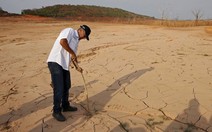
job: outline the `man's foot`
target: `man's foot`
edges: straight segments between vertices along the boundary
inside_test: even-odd
[[[52,115],[57,121],[61,121],[62,122],[66,120],[67,119],[63,116],[61,112],[57,113],[53,113]]]
[[[64,108],[63,107],[63,112],[73,112],[78,110],[77,107],[69,106]]]

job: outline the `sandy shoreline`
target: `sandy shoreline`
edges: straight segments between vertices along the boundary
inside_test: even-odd
[[[104,132],[109,131],[119,132],[124,131],[140,132],[157,131],[182,131],[186,130],[201,131],[212,131],[212,98],[211,94],[212,88],[212,36],[205,31],[205,27],[169,28],[154,26],[115,24],[98,23],[86,22],[92,29],[91,39],[89,42],[85,41],[80,42],[78,53],[81,65],[85,70],[84,75],[87,83],[89,99],[89,105],[92,115],[89,119],[86,115],[86,101],[82,77],[77,71],[71,68],[72,84],[70,100],[74,105],[78,107],[79,111],[72,113],[63,113],[67,118],[66,123],[61,123],[54,120],[51,115],[52,105],[52,90],[49,85],[50,81],[50,75],[45,61],[57,36],[62,29],[69,26],[76,29],[85,22],[66,22],[58,21],[46,22],[24,21],[7,21],[5,20],[0,22],[0,52],[1,60],[0,67],[1,73],[0,80],[0,103],[1,107],[0,114],[0,131],[73,131],[100,131]]]

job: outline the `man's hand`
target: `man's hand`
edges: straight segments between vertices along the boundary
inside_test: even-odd
[[[81,73],[83,72],[83,69],[80,67],[78,67],[75,69]]]
[[[77,71],[81,72],[82,74],[83,70],[81,67],[80,68],[77,61],[76,60],[72,60],[73,63]]]
[[[73,62],[76,61],[78,63],[77,57],[75,53],[71,54],[71,59]]]

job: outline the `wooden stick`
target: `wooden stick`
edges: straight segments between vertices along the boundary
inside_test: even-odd
[[[80,72],[82,76],[84,84],[85,91],[86,95],[87,105],[87,110],[90,114],[89,104],[88,95],[88,91],[86,86],[86,82],[84,76],[82,72]],[[77,70],[80,68],[77,62],[75,61],[77,60],[72,60],[74,65]]]
[[[87,86],[86,88],[86,83],[83,73],[81,73],[83,79],[85,91],[86,95],[87,105],[87,109],[90,113],[89,106],[88,93]]]

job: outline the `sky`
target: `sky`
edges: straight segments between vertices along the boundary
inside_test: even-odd
[[[21,14],[21,11],[25,9],[36,9],[48,6],[59,4],[81,5],[91,5],[102,6],[107,7],[118,8],[142,15],[145,15],[157,18],[162,18],[162,16],[167,19],[182,20],[191,20],[195,19],[194,14],[191,12],[195,12],[200,11],[201,19],[212,19],[212,0],[0,0],[0,7],[4,10],[11,13],[16,13]]]

